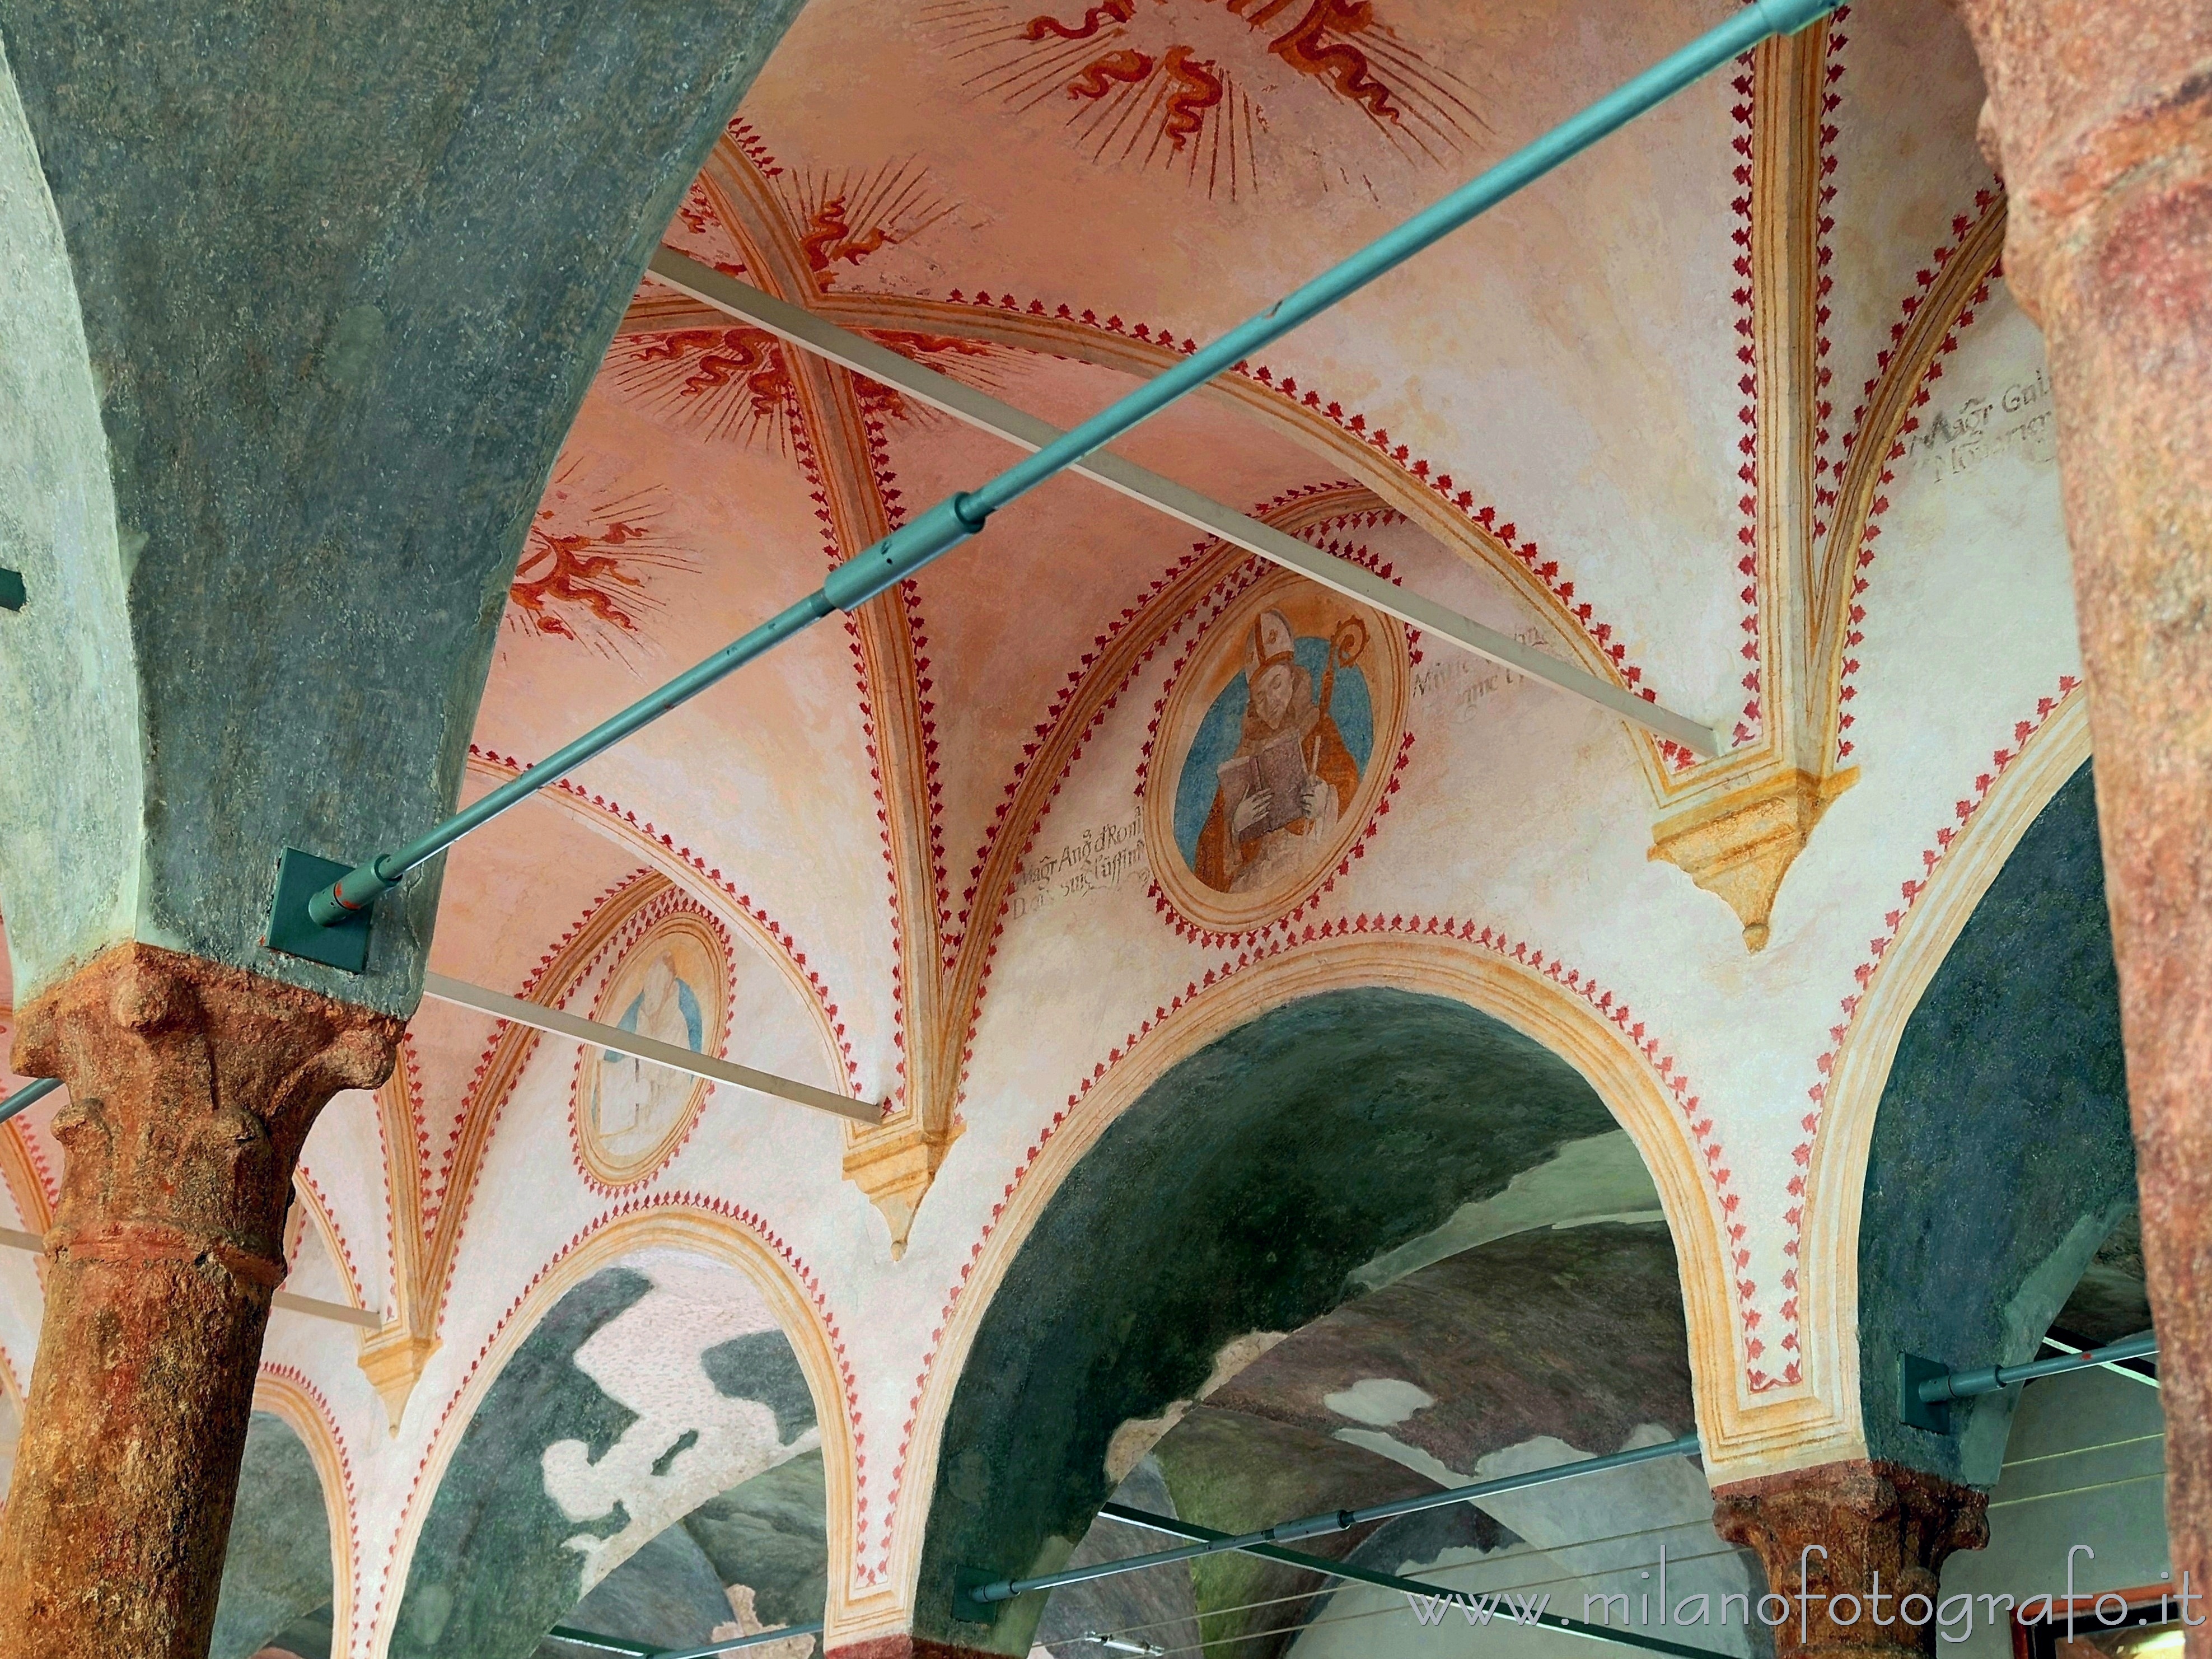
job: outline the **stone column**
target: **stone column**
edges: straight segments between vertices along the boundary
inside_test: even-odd
[[[340,1089],[375,1087],[390,1073],[401,1023],[195,957],[135,944],[113,949],[35,1001],[21,1017],[12,1063],[21,1074],[62,1077],[70,1097],[54,1127],[66,1152],[61,1202],[48,1236],[44,1319],[13,1481],[0,1528],[0,1652],[13,1659],[202,1659],[208,1649],[270,1297],[284,1275],[282,1240],[296,1158],[319,1109]]]
[[[1987,1542],[1986,1494],[1929,1474],[1887,1462],[1861,1460],[1829,1464],[1717,1488],[1715,1527],[1723,1538],[1753,1550],[1765,1566],[1770,1593],[1789,1601],[1788,1617],[1773,1630],[1777,1659],[1912,1659],[1936,1652],[1935,1610],[1942,1561],[1956,1550],[1979,1548]],[[1839,1596],[1852,1611],[1849,1619],[1833,1618]],[[1769,1600],[1755,1615],[1771,1623],[1774,1605]],[[1926,1598],[1927,1607],[1905,1605],[1914,1596]]]
[[[1956,0],[1972,33],[1989,88],[1981,138],[2010,196],[2005,275],[2015,295],[2045,331],[2054,386],[2060,462],[2095,746],[2097,792],[2118,972],[2151,1303],[2161,1339],[2172,1565],[2202,1587],[2212,1577],[2212,8],[2200,0]],[[2210,1629],[2188,1638],[2195,1659],[2212,1654]]]

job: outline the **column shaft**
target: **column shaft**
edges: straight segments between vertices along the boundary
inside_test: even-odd
[[[13,1065],[26,1074],[61,1076],[70,1096],[53,1127],[65,1151],[61,1202],[48,1236],[44,1318],[11,1490],[0,1525],[0,1651],[13,1659],[203,1659],[208,1648],[270,1293],[282,1280],[283,1225],[299,1151],[319,1110],[339,1089],[374,1087],[390,1073],[400,1023],[188,956],[134,944],[111,951],[35,1001],[21,1019]]]
[[[2010,205],[2005,262],[2008,283],[2045,332],[2051,365],[2062,478],[2095,744],[2097,793],[2118,966],[2151,1303],[2161,1341],[2172,1569],[2201,1587],[2212,1578],[2212,9],[2199,0],[1957,0],[1973,35],[1990,92],[1981,122],[1984,147],[2006,178]],[[2191,1655],[2212,1654],[2212,1632],[2191,1634]]]

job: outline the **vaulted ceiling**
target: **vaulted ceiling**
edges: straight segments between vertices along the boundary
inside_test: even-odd
[[[733,1090],[622,1085],[661,1129],[632,1166],[598,1104],[617,1057],[434,999],[416,1012],[393,1081],[331,1104],[306,1155],[293,1285],[382,1316],[375,1334],[279,1315],[269,1362],[311,1382],[347,1466],[337,1616],[376,1652],[432,1651],[450,1622],[520,1656],[574,1599],[659,1640],[744,1584],[772,1623],[820,1592],[843,1630],[906,1629],[961,1566],[1022,1569],[1036,1550],[1134,1547],[1090,1517],[1103,1495],[1231,1526],[1698,1425],[1713,1475],[1864,1449],[1857,1307],[1911,1294],[1910,1273],[1859,1249],[1858,1202],[1898,1034],[2008,857],[2087,749],[2040,341],[2002,286],[2003,193],[1973,139],[1982,83],[1964,30],[1937,0],[1887,0],[1763,47],[1127,438],[1117,453],[1716,729],[1713,759],[1318,590],[1090,480],[1057,479],[900,590],[805,634],[456,848],[435,909],[434,972],[676,1040],[884,1108],[865,1129]],[[1550,0],[1024,0],[814,1],[799,12],[666,224],[665,247],[1058,426],[1084,416],[1732,12],[1733,0],[1599,9]],[[469,799],[775,612],[899,522],[1006,465],[1015,448],[648,273],[636,286],[549,475],[508,592],[461,787]],[[1200,870],[1200,823],[1235,738],[1197,757],[1201,715],[1234,733],[1267,612],[1364,704],[1316,700],[1346,748],[1328,830],[1295,871],[1246,892]],[[939,1443],[979,1411],[965,1368],[1028,1354],[1073,1277],[1125,1316],[1085,1379],[1113,1396],[1042,1453],[965,1471],[1000,1428]],[[672,1430],[618,1497],[626,1516],[679,1485],[695,1520],[604,1571],[579,1565],[613,1510],[562,1506],[547,1448],[580,1440],[595,1465],[635,1420]],[[1574,1506],[1347,1540],[1371,1565],[1528,1561],[1591,1517]],[[1177,1583],[1150,1613],[1253,1634],[1239,1605],[1304,1606],[1312,1579],[1247,1566]],[[0,1170],[20,1228],[46,1226],[60,1158],[47,1105],[0,1131]],[[700,1357],[773,1325],[809,1403],[791,1415]],[[1506,1362],[1471,1334],[1524,1316],[1523,1285],[1571,1284],[1595,1326],[1519,1333],[1539,1358]],[[0,1252],[0,1349],[27,1376],[40,1291],[28,1255]],[[1146,1611],[1103,1589],[1060,1602],[1036,1632],[1054,1644]],[[1650,1530],[1704,1524],[1663,1482],[1620,1498]],[[1296,1296],[1276,1261],[1225,1218],[1310,1253]],[[504,190],[548,211],[571,186],[550,165]],[[1173,1376],[1111,1370],[1140,1327]],[[691,1388],[678,1404],[623,1388],[659,1366]],[[1158,1123],[1155,1162],[1114,1160]],[[1207,1302],[1203,1272],[1259,1299]]]

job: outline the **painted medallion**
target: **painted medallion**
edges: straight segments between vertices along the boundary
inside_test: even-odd
[[[720,1055],[727,1034],[729,976],[726,951],[709,922],[699,915],[679,910],[650,925],[625,951],[600,991],[592,1016],[595,1020],[699,1054]],[[616,1051],[594,1048],[586,1050],[579,1068],[576,1105],[579,1150],[590,1173],[610,1186],[633,1184],[654,1172],[682,1142],[701,1108],[709,1085],[703,1079]]]
[[[1160,891],[1188,921],[1212,932],[1243,932],[1273,922],[1313,895],[1359,834],[1370,815],[1402,732],[1407,680],[1404,629],[1380,613],[1285,572],[1264,577],[1208,625],[1166,696],[1146,802],[1146,843]]]

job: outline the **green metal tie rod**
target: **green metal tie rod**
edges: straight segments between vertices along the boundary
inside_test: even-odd
[[[313,893],[306,908],[314,924],[339,927],[368,908],[412,869],[512,806],[836,610],[849,612],[981,531],[989,516],[1395,268],[1699,78],[1771,37],[1796,32],[1832,10],[1840,0],[1751,0],[1741,12],[1261,313],[1140,386],[972,492],[957,493],[833,570],[823,587],[407,845],[377,856]],[[285,936],[285,918],[271,916],[271,939]]]
[[[1923,1402],[1931,1404],[1970,1399],[2025,1382],[2158,1354],[2158,1338],[2153,1331],[2117,1340],[2097,1349],[2008,1365],[1991,1366],[1972,1370],[1947,1371],[1918,1382],[1916,1392]]]
[[[982,1623],[991,1616],[981,1608],[1027,1594],[1226,1552],[1255,1553],[1262,1547],[1346,1531],[1378,1521],[1670,1457],[1700,1454],[1699,1437],[1692,1433],[1662,1443],[1593,1457],[1359,1509],[1328,1512],[1281,1522],[1256,1532],[1233,1535],[1218,1534],[1182,1547],[1073,1568],[1032,1577],[965,1583],[955,1591],[955,1617]]]
[[[2159,1350],[2156,1332],[2142,1332],[2089,1351],[2065,1353],[2051,1358],[1955,1371],[1936,1361],[1908,1352],[1898,1356],[1898,1413],[1900,1422],[1936,1434],[1951,1432],[1950,1405],[2037,1379],[2156,1355]]]
[[[33,1081],[0,1102],[0,1122],[5,1122],[63,1085],[58,1079],[43,1079]]]
[[[1632,1629],[1597,1625],[1545,1613],[1530,1615],[1468,1590],[1443,1586],[1273,1546],[1256,1545],[1243,1553],[1338,1579],[1415,1596],[1434,1597],[1459,1608],[1476,1606],[1488,1599],[1498,1620],[1505,1624],[1534,1624],[1573,1636],[1685,1659],[1720,1659],[1714,1650],[1644,1635]],[[1171,1516],[1162,1516],[1109,1502],[1097,1511],[1100,1516],[1176,1536],[1204,1541],[1220,1540],[1231,1535]]]

